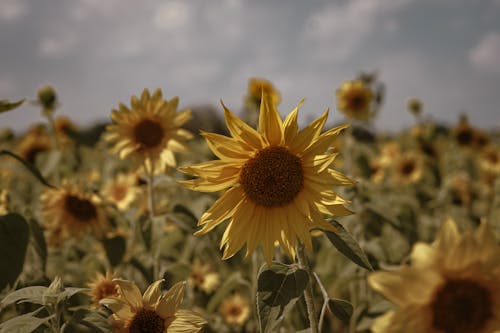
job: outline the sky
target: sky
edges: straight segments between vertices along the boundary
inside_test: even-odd
[[[306,98],[299,119],[304,123],[330,107],[329,124],[344,121],[343,116],[336,110],[335,91],[344,81],[355,78],[359,73],[376,71],[386,87],[386,101],[375,122],[376,129],[396,131],[411,125],[414,119],[405,110],[406,100],[411,97],[421,98],[426,114],[442,122],[454,124],[461,113],[466,113],[473,125],[484,128],[500,128],[500,0],[308,0],[172,0],[0,0],[0,99],[35,99],[37,88],[49,83],[57,89],[61,107],[57,112],[69,116],[81,126],[109,120],[110,111],[121,102],[129,104],[130,96],[140,94],[144,88],[161,88],[166,98],[180,96],[180,109],[202,105],[212,105],[221,111],[220,100],[236,112],[240,112],[249,77],[263,77],[272,81],[282,94],[280,113],[286,116],[302,98]],[[26,102],[20,109],[0,115],[0,128],[27,129],[32,123],[42,120],[38,109]]]

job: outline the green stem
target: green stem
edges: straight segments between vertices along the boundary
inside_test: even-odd
[[[311,331],[313,333],[319,333],[318,328],[318,324],[316,316],[316,310],[314,305],[313,292],[313,284],[314,278],[305,253],[303,244],[299,242],[296,249],[298,262],[300,267],[308,272],[309,282],[304,292],[304,296],[306,303],[308,315]]]

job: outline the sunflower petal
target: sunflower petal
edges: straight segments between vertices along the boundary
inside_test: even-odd
[[[161,285],[164,281],[164,279],[160,279],[152,283],[147,289],[144,293],[143,298],[143,302],[144,306],[147,306],[151,308],[154,308],[156,304],[159,300],[162,294],[161,289]]]
[[[270,96],[263,91],[262,90],[262,95],[260,107],[259,126],[259,132],[267,141],[269,145],[273,146],[282,145],[284,141],[284,130],[282,121],[277,109]]]
[[[264,144],[259,133],[242,121],[237,117],[221,102],[224,109],[226,123],[232,137],[239,141],[243,142],[249,145],[253,148],[259,150],[263,148]]]
[[[125,280],[118,279],[114,279],[118,286],[120,290],[120,294],[123,299],[129,303],[133,312],[136,312],[136,310],[142,308],[142,296],[140,291],[138,287],[133,282]]]
[[[156,311],[160,316],[162,318],[166,318],[174,316],[183,300],[185,290],[186,282],[182,281],[177,283],[173,286],[170,289],[160,300],[157,306]]]

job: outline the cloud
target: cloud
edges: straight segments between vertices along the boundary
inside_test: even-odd
[[[341,3],[330,3],[319,10],[312,13],[306,21],[306,29],[304,33],[305,39],[317,44],[321,49],[320,56],[325,56],[329,59],[343,60],[353,53],[372,32],[377,23],[383,15],[392,13],[409,4],[412,0],[373,0],[369,1],[361,0],[354,0]],[[393,20],[391,24],[396,26],[397,22]]]
[[[484,36],[474,48],[469,52],[468,57],[471,64],[475,67],[483,71],[496,74],[500,74],[500,33],[494,32],[490,32]]]
[[[55,58],[60,57],[66,54],[76,43],[76,39],[73,34],[69,33],[59,36],[54,36],[44,37],[40,40],[38,48],[40,55],[50,58]]]
[[[29,12],[29,8],[28,4],[24,1],[20,0],[2,0],[0,3],[0,21],[14,21],[21,17],[25,15]]]
[[[189,5],[185,2],[177,1],[170,2],[164,3],[158,7],[154,17],[154,23],[157,28],[164,30],[174,30],[179,28],[185,25],[188,20],[190,16],[191,12]]]

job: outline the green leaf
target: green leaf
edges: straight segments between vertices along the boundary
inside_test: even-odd
[[[328,300],[328,307],[333,314],[338,318],[344,322],[344,323],[349,324],[351,316],[352,316],[353,312],[353,305],[348,302],[344,300],[340,299],[334,299],[332,298]]]
[[[120,236],[116,236],[111,238],[104,238],[102,241],[106,254],[111,266],[114,267],[119,264],[122,260],[126,250],[126,241],[124,237]]]
[[[58,294],[58,301],[60,301],[68,299],[74,295],[78,293],[89,291],[91,289],[86,288],[68,287],[66,288],[64,288],[64,290]]]
[[[29,333],[35,330],[41,325],[49,321],[54,315],[48,317],[42,318],[34,317],[43,307],[33,312],[15,317],[5,322],[0,325],[0,333]]]
[[[286,313],[292,308],[295,303],[303,293],[309,281],[307,272],[295,265],[287,265],[279,263],[274,263],[269,267],[264,266],[260,271],[258,276],[257,297],[257,310],[259,321],[260,331],[263,333],[274,332]]]
[[[43,231],[41,227],[38,222],[30,218],[29,223],[30,230],[34,240],[34,246],[36,251],[40,257],[40,258],[42,262],[42,269],[45,273],[45,269],[47,260],[47,247]]]
[[[109,323],[105,314],[104,313],[96,312],[85,310],[78,310],[74,316],[74,320],[79,323],[83,325],[92,329],[92,332],[111,332],[111,327]]]
[[[55,188],[54,186],[48,183],[37,168],[32,164],[24,160],[24,159],[17,155],[7,150],[0,150],[0,156],[5,155],[9,156],[22,163],[26,169],[32,173],[43,185],[53,188]]]
[[[4,307],[14,303],[21,303],[26,302],[43,305],[43,296],[48,287],[42,286],[33,286],[29,287],[26,287],[15,291],[7,295],[1,302],[1,306]]]
[[[365,254],[358,244],[341,224],[332,219],[327,220],[339,231],[335,233],[330,231],[324,230],[325,233],[330,241],[337,249],[337,250],[343,254],[352,261],[358,265],[369,270],[373,270],[373,269]]]
[[[0,290],[2,290],[8,285],[12,286],[22,272],[24,264],[26,252],[29,240],[29,229],[28,224],[22,216],[16,213],[11,213],[0,217]]]
[[[8,100],[6,100],[2,99],[4,100],[0,100],[0,113],[10,111],[17,108],[23,104],[25,100],[25,99],[20,100],[16,102],[11,102]]]

